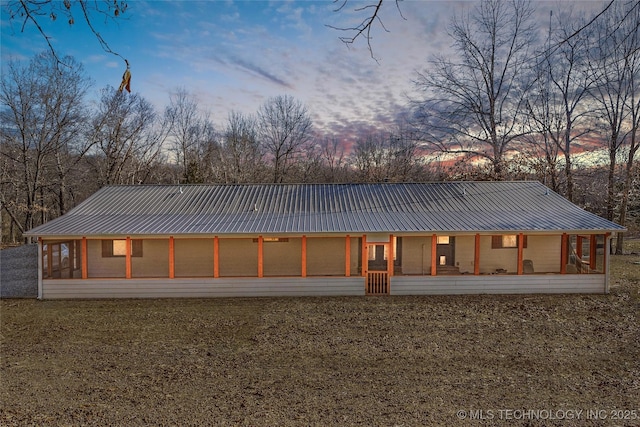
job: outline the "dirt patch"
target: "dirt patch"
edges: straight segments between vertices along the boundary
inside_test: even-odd
[[[290,298],[70,301],[1,300],[0,424],[5,425],[394,425],[634,425],[640,424],[640,269],[633,264],[637,257],[612,257],[612,291],[610,295]],[[600,419],[587,419],[587,410],[596,411]],[[617,415],[633,419],[612,420]]]

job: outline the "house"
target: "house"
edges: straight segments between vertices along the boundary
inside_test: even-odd
[[[234,296],[475,294],[480,293],[606,293],[609,289],[608,247],[611,234],[626,229],[577,207],[538,182],[452,182],[430,183],[328,184],[152,185],[105,187],[66,214],[26,233],[39,241],[39,298],[199,297]]]

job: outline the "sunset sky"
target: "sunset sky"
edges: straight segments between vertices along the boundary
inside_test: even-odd
[[[368,12],[355,12],[355,8],[372,3],[350,0],[340,12],[335,11],[343,2],[319,1],[149,1],[129,0],[126,12],[116,21],[100,17],[94,21],[97,30],[113,50],[129,60],[132,74],[131,90],[141,94],[162,111],[169,101],[169,93],[183,87],[196,96],[199,104],[217,125],[223,124],[231,110],[253,114],[268,97],[289,94],[305,104],[311,113],[316,128],[323,134],[333,134],[346,139],[358,134],[393,123],[395,118],[407,106],[407,96],[416,93],[412,81],[434,53],[446,52],[451,43],[446,30],[453,14],[471,10],[473,2],[409,0],[400,3],[401,16],[392,0],[385,2],[381,14],[387,33],[379,24],[374,27],[372,45],[376,60],[372,59],[363,38],[348,48],[338,37],[353,35],[329,27],[350,27],[358,24]],[[71,55],[83,63],[88,74],[94,81],[93,94],[107,85],[119,86],[125,65],[122,59],[103,50],[82,19],[81,13],[76,5],[74,26],[68,25],[64,17],[53,22],[45,15],[39,20],[59,55]],[[47,44],[30,23],[22,32],[21,21],[9,21],[5,0],[2,5],[2,66],[10,59],[27,60],[47,49]],[[539,15],[547,17],[556,2],[537,2]],[[598,8],[601,2],[584,2],[576,5]]]

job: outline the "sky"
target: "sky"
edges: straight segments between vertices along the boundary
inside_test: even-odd
[[[339,12],[341,2],[304,0],[300,1],[218,0],[129,0],[126,12],[114,20],[99,17],[93,21],[97,30],[113,50],[131,63],[131,88],[148,100],[161,112],[169,103],[170,94],[180,88],[188,91],[219,128],[223,126],[230,111],[254,114],[269,97],[291,95],[307,107],[319,134],[349,140],[377,129],[389,129],[407,106],[409,97],[415,94],[414,80],[433,55],[448,51],[452,42],[446,30],[453,14],[468,11],[473,3],[457,1],[404,0],[397,9],[395,1],[386,0],[380,14],[385,28],[376,23],[372,31],[373,59],[363,38],[348,46],[338,38],[355,35],[329,27],[347,28],[357,25],[370,12],[354,10],[375,1],[349,0]],[[65,17],[53,21],[44,15],[39,21],[59,55],[71,55],[83,64],[88,75],[94,82],[94,94],[107,85],[118,87],[125,68],[124,59],[104,51],[83,20],[79,7],[72,7],[75,24],[69,26]],[[1,54],[3,68],[9,59],[29,61],[36,54],[48,49],[46,42],[33,25],[9,19],[6,0],[2,0]],[[545,6],[540,13],[547,16],[551,6]]]

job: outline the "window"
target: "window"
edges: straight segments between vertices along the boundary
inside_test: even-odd
[[[113,240],[112,243],[112,256],[126,256],[126,240]]]
[[[289,242],[289,238],[271,237],[263,237],[263,243],[278,242]],[[254,238],[253,241],[253,243],[258,243],[259,238]]]
[[[367,257],[369,261],[376,260],[378,248],[382,248],[383,256],[383,260],[387,261],[389,257],[389,244],[368,244],[367,251]],[[393,239],[393,260],[396,261],[398,260],[398,249],[399,241],[398,237],[394,236]]]
[[[393,238],[393,250],[394,248],[393,256],[393,260],[396,261],[397,260],[398,244],[398,239],[395,235]],[[385,245],[384,248],[384,260],[388,260],[388,253],[389,245]]]
[[[126,256],[126,239],[115,239],[111,240],[102,240],[102,257],[122,257]],[[142,239],[131,239],[131,257],[142,257],[143,249]]]
[[[517,235],[503,235],[502,238],[502,247],[505,248],[515,248],[518,246]]]
[[[492,249],[509,248],[517,248],[518,246],[519,235],[512,234],[514,235],[504,235],[492,236]],[[527,237],[525,234],[523,241],[523,247],[526,248],[527,246]]]
[[[437,244],[443,244],[447,245],[450,244],[450,240],[449,236],[437,236]]]

